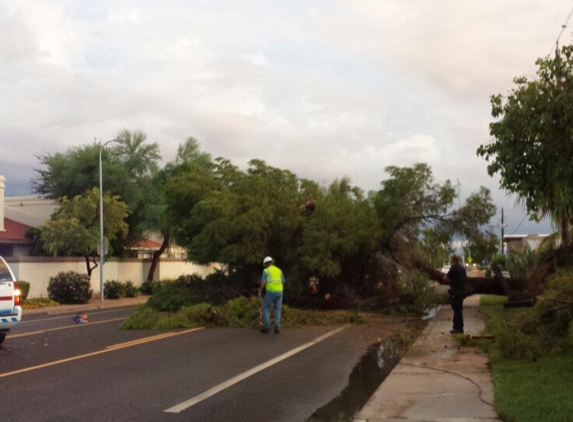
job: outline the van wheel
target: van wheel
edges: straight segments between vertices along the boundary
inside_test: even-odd
[[[6,335],[6,332],[0,332],[0,344],[2,344],[5,339]]]

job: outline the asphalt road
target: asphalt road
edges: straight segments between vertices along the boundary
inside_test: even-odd
[[[70,315],[23,321],[8,337],[0,349],[0,386],[1,398],[0,420],[21,421],[234,421],[305,421],[320,407],[334,399],[347,385],[350,373],[371,344],[380,338],[382,328],[360,325],[313,327],[285,330],[280,334],[264,335],[255,330],[240,329],[154,330],[120,330],[121,321],[129,315],[129,309],[91,312],[89,324],[76,324]]]

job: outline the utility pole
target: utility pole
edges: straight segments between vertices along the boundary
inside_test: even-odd
[[[462,234],[460,242],[461,244],[461,251],[462,263],[465,267],[466,256],[465,258],[465,251],[464,247],[465,239]],[[461,205],[460,184],[459,179],[457,179],[458,200],[458,211],[461,207]]]
[[[505,228],[504,219],[504,210],[502,207],[501,212],[501,226],[500,224],[501,230],[501,250],[502,256],[504,253],[504,226]]]

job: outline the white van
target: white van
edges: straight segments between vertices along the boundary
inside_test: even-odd
[[[4,340],[6,335],[10,329],[15,327],[21,320],[22,315],[21,300],[21,292],[12,271],[2,257],[0,257],[0,345]]]

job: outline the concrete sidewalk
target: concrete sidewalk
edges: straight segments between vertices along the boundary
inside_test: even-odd
[[[488,357],[472,347],[458,347],[449,332],[452,327],[453,312],[450,307],[443,306],[438,312],[411,348],[362,409],[354,418],[354,422],[397,421],[495,421],[499,420],[493,406],[493,388]],[[479,296],[468,297],[464,302],[464,312],[465,334],[478,335],[484,329],[484,321],[479,309]]]

